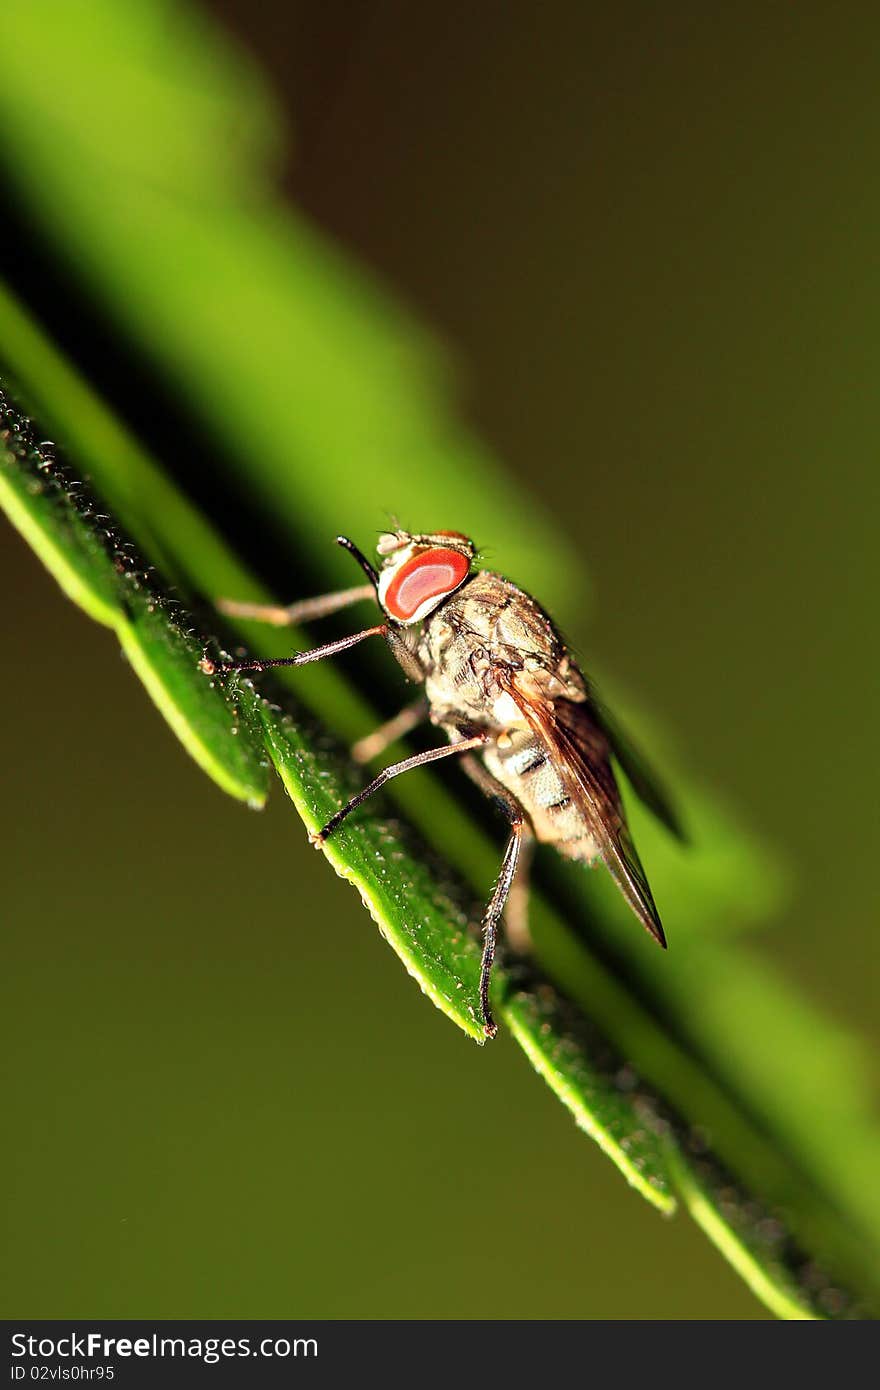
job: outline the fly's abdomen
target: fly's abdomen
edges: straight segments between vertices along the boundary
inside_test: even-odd
[[[541,742],[527,733],[514,733],[508,746],[490,745],[483,754],[484,763],[491,774],[514,795],[525,811],[538,840],[553,844],[559,852],[572,859],[590,861],[597,855],[597,849],[586,821],[576,802],[569,796],[561,776]]]

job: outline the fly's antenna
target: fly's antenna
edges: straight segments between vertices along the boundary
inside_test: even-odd
[[[340,535],[336,537],[336,543],[349,552],[353,556],[369,579],[378,596],[379,576],[375,568],[355,544],[349,538]]]

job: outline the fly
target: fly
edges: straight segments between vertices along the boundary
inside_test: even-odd
[[[360,563],[368,584],[281,607],[222,601],[223,612],[280,625],[320,618],[368,597],[377,599],[384,620],[359,632],[287,658],[225,663],[219,670],[260,671],[277,666],[298,666],[341,653],[373,635],[384,639],[408,679],[424,687],[422,697],[353,748],[356,759],[366,763],[426,719],[445,733],[449,744],[415,754],[385,769],[310,838],[317,848],[378,789],[400,774],[453,755],[480,789],[501,807],[511,827],[499,875],[483,918],[480,1002],[485,1035],[496,1036],[488,992],[502,913],[510,942],[522,950],[527,944],[528,868],[535,841],[550,844],[565,857],[586,863],[603,862],[638,919],[662,948],[667,946],[658,911],[628,827],[612,763],[615,757],[640,799],[681,839],[679,819],[659,784],[598,701],[547,613],[526,593],[497,573],[475,568],[476,548],[468,536],[451,531],[416,534],[399,529],[380,535],[378,571],[348,537],[336,539]],[[206,657],[201,668],[210,674],[219,667]]]

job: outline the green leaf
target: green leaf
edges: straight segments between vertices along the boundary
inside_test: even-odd
[[[248,692],[237,697],[205,685],[196,667],[202,651],[175,605],[155,586],[127,543],[78,481],[73,482],[55,462],[53,449],[35,443],[27,420],[0,393],[0,505],[61,586],[66,594],[95,620],[113,629],[148,693],[196,762],[228,793],[257,807],[266,800],[269,765],[255,731]]]
[[[122,7],[100,0],[87,6],[9,6],[5,32],[17,56],[0,91],[12,178],[81,287],[115,324],[119,345],[134,343],[214,442],[222,486],[260,511],[315,589],[351,582],[345,559],[327,542],[338,530],[369,531],[386,505],[417,525],[456,525],[505,547],[496,562],[544,600],[576,635],[585,580],[579,558],[449,410],[445,363],[426,336],[273,197],[270,179],[282,140],[258,77],[194,13],[145,3]],[[873,1181],[880,1150],[858,1052],[731,930],[767,919],[780,897],[782,877],[764,849],[680,770],[668,744],[663,759],[684,802],[695,845],[683,853],[634,807],[635,833],[678,947],[665,959],[636,931],[605,874],[549,873],[533,910],[537,979],[498,976],[498,1012],[550,1085],[646,1198],[668,1211],[676,1193],[758,1295],[781,1316],[841,1316],[860,1312],[838,1281],[876,1297],[880,1204]],[[339,742],[365,731],[373,715],[361,694],[334,669],[297,671],[287,720],[257,699],[246,682],[212,682],[195,671],[204,636],[136,562],[116,573],[122,541],[105,542],[61,474],[47,487],[45,461],[18,448],[12,429],[2,473],[4,505],[70,596],[117,632],[168,721],[207,771],[242,800],[262,799],[268,755],[309,825],[348,796],[354,775]],[[433,777],[423,772],[393,785],[389,798],[416,830],[377,805],[326,850],[360,891],[384,933],[433,1001],[473,1037],[478,943],[462,924],[474,922],[499,858],[488,837]],[[6,295],[1,297],[0,338],[32,413],[62,438],[79,474],[88,474],[147,560],[196,599],[268,596],[192,500],[166,476]],[[295,638],[241,623],[228,631],[264,655],[283,654]],[[31,72],[42,76],[40,108],[29,100]],[[828,1276],[797,1251],[800,1244],[834,1269]],[[640,712],[624,708],[638,733],[650,728]]]
[[[676,1207],[668,1158],[660,1137],[666,1132],[653,1097],[644,1092],[635,1093],[633,1074],[601,1035],[545,981],[526,988],[515,989],[507,998],[503,1011],[503,1019],[537,1071],[574,1116],[577,1123],[616,1164],[629,1182],[660,1210],[670,1215]]]
[[[779,1317],[789,1320],[811,1320],[816,1316],[804,1294],[804,1286],[816,1277],[798,1253],[786,1249],[790,1239],[782,1222],[760,1210],[712,1160],[702,1155],[684,1155],[680,1149],[670,1149],[669,1160],[677,1191],[694,1219],[759,1299]],[[821,1275],[812,1290],[822,1315],[831,1316],[838,1314],[846,1304],[846,1297]],[[792,1265],[802,1269],[802,1285],[791,1277]]]

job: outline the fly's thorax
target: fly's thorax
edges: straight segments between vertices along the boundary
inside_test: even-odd
[[[514,654],[494,649],[470,627],[447,621],[446,612],[439,612],[432,620],[420,643],[419,655],[425,674],[425,689],[434,722],[442,724],[474,725],[500,732],[516,727],[525,730],[528,723],[500,678],[520,659]]]
[[[454,595],[423,622],[417,653],[424,669],[426,693],[435,723],[444,723],[447,714],[461,722],[474,721],[481,725],[488,722],[489,708],[486,697],[486,680],[490,665],[490,649],[486,639],[470,620],[468,605],[463,603],[464,595],[474,581],[469,581],[462,591]]]
[[[466,625],[494,649],[520,653],[529,653],[548,660],[558,660],[562,654],[562,644],[549,617],[531,597],[507,579],[490,571],[478,571],[450,600],[446,606],[459,622]]]
[[[487,687],[490,663],[485,645],[468,630],[460,629],[445,621],[445,614],[441,611],[425,626],[419,647],[419,658],[425,673],[425,689],[433,721],[440,724],[474,724],[491,727],[494,723]]]

